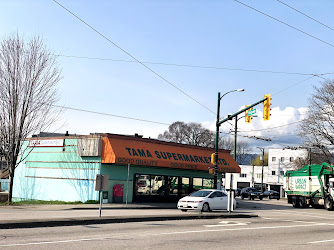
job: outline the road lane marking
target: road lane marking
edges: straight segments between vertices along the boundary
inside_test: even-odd
[[[332,220],[332,217],[330,216],[323,216],[315,215],[307,213],[296,212],[292,213],[295,215],[297,214],[306,216],[311,217],[320,218],[328,220],[329,218],[330,217]],[[284,214],[291,214],[291,212],[279,212],[273,211],[273,213]]]
[[[293,225],[279,226],[274,226],[254,227],[228,228],[200,230],[184,231],[168,232],[162,233],[146,234],[136,235],[136,237],[148,237],[152,236],[171,235],[183,234],[198,233],[222,232],[227,231],[233,231],[252,230],[277,229],[292,228],[305,227],[316,226],[320,226],[329,225],[334,226],[334,224],[320,223],[316,223],[314,224]],[[20,246],[39,245],[56,244],[63,243],[80,242],[87,241],[110,240],[120,237],[124,237],[124,235],[112,236],[108,235],[110,236],[103,237],[91,238],[87,238],[68,240],[49,241],[39,242],[16,243],[10,244],[0,245],[0,247],[15,247]],[[132,237],[132,235],[128,235],[128,237]]]
[[[54,241],[36,242],[24,243],[20,243],[4,245],[0,245],[0,247],[8,247],[19,246],[36,245],[50,244],[65,243],[75,242],[86,241],[101,240],[106,238],[93,238],[89,239],[89,238],[87,239],[82,239],[70,240]]]
[[[316,244],[320,243],[333,242],[334,240],[334,239],[330,240],[325,240],[319,241],[309,242],[309,244]]]
[[[218,223],[220,224],[210,225],[204,225],[204,227],[219,227],[234,226],[245,226],[249,224],[249,222],[243,222],[245,223],[240,222],[226,221],[222,221],[220,222]]]
[[[320,223],[316,223],[312,224],[297,225],[283,226],[273,226],[271,227],[269,226],[249,228],[233,228],[217,229],[203,230],[199,230],[193,231],[195,230],[190,231],[172,232],[158,234],[161,235],[169,235],[178,234],[197,233],[213,232],[232,231],[251,230],[274,229],[289,228],[307,227],[314,226],[320,226],[329,225],[334,226],[334,224]]]

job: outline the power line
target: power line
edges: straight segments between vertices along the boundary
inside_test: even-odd
[[[242,2],[237,0],[233,0],[255,11],[272,19],[285,25],[306,35],[315,39],[332,47],[334,47],[334,45],[321,39],[310,34],[289,24],[282,21],[261,11]]]
[[[279,0],[277,0],[277,1],[286,6],[301,14],[314,21],[333,31],[334,31],[334,29],[323,23],[317,20],[306,14],[291,6]]]
[[[312,78],[318,75],[314,75],[310,77],[299,82],[284,89],[280,91],[273,94],[272,96],[274,96],[282,92],[286,91],[286,90],[291,88],[299,84],[311,79]]]
[[[265,138],[254,136],[246,136],[238,134],[238,136],[239,136],[250,139],[262,140],[267,141],[271,141],[271,139],[269,138]],[[227,133],[225,132],[221,132],[221,131],[218,133],[229,135],[231,135],[232,132]]]
[[[220,70],[239,71],[249,72],[264,73],[282,74],[303,75],[314,75],[313,73],[291,72],[280,71],[260,70],[254,69],[232,68],[227,67],[207,66],[201,65],[181,64],[171,63],[155,62],[143,61],[141,62],[145,64],[158,65],[168,66],[185,67],[193,68],[208,69]],[[120,62],[133,63],[138,63],[137,61],[133,60],[112,59],[110,58],[89,57],[83,56],[76,56],[59,54],[55,54],[55,56],[70,58],[83,59],[93,60],[108,61]],[[325,73],[328,74],[334,74],[334,73]]]
[[[274,129],[288,126],[298,123],[304,120],[299,120],[301,121],[298,121],[291,123],[279,126],[269,128],[265,129],[254,130],[244,131],[239,131],[242,132],[253,132],[262,131]]]
[[[110,116],[120,118],[127,119],[144,122],[159,124],[164,125],[171,125],[171,124],[160,122],[148,120],[141,119],[128,117],[124,116],[117,115],[106,113],[94,111],[82,109],[70,107],[64,106],[55,105],[51,105],[51,106],[63,109],[67,109],[72,110],[89,113],[101,115]]]
[[[104,35],[96,29],[90,25],[78,16],[65,7],[55,0],[52,0],[68,12],[87,26],[99,35],[105,39],[124,53],[140,64],[152,73],[157,76],[164,81],[185,95],[203,107],[209,111],[214,114],[216,114],[216,113],[204,105],[188,94],[159,74],[146,65],[128,52],[122,48],[110,39]]]

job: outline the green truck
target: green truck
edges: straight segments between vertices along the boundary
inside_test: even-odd
[[[313,207],[323,207],[329,210],[333,210],[334,184],[334,167],[327,163],[323,163],[320,165],[307,165],[300,169],[293,171],[286,171],[284,178],[284,188],[288,199],[288,203],[293,205],[293,207],[300,208],[312,206]]]

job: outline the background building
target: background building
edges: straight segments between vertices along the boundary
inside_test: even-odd
[[[263,166],[263,181],[266,190],[274,190],[280,192],[282,198],[284,196],[283,183],[283,179],[284,175],[287,170],[295,170],[294,161],[303,158],[308,157],[308,149],[286,149],[268,148],[268,166]],[[238,188],[249,187],[254,187],[261,191],[261,186],[262,166],[241,165],[241,172],[238,179]]]

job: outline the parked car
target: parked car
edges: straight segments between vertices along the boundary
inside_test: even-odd
[[[182,198],[178,201],[177,208],[184,212],[188,210],[197,210],[205,212],[208,212],[212,210],[222,210],[222,209],[226,210],[227,208],[228,200],[228,196],[226,192],[221,190],[209,189],[202,189],[197,191],[196,191],[189,195]],[[236,202],[234,199],[233,208],[236,208]]]
[[[253,201],[256,197],[257,198],[261,200],[263,199],[263,194],[260,192],[255,188],[249,187],[247,187],[242,189],[240,195],[242,199],[247,198],[251,200],[252,199]]]
[[[263,192],[263,197],[271,199],[275,199],[279,200],[280,199],[280,195],[279,192],[272,190],[268,190]]]

